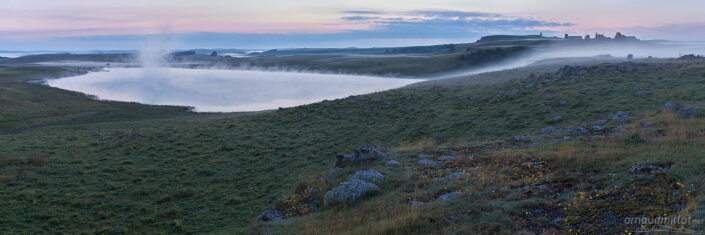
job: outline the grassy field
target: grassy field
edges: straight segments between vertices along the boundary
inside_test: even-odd
[[[545,65],[439,81],[432,81],[394,90],[260,113],[194,114],[181,107],[148,106],[131,103],[96,101],[80,94],[28,83],[29,80],[59,77],[86,72],[73,67],[11,66],[0,68],[0,131],[65,120],[69,121],[0,135],[0,230],[7,232],[190,233],[304,232],[323,233],[419,233],[435,231],[457,232],[470,230],[505,232],[527,229],[553,229],[558,232],[603,231],[591,220],[608,208],[613,213],[674,213],[663,206],[685,202],[688,209],[676,212],[701,217],[705,214],[702,204],[702,117],[683,121],[658,111],[668,99],[704,108],[705,94],[699,91],[705,82],[705,61],[658,60],[645,65],[652,69],[617,74],[594,73],[567,84],[553,84],[526,90],[528,74],[554,73],[560,65]],[[333,167],[334,155],[364,144],[379,144],[393,148],[390,157],[412,166],[415,154],[457,152],[471,157],[466,160],[444,163],[443,168],[472,171],[469,178],[438,183],[429,178],[439,169],[418,167],[386,169],[377,161],[361,167],[375,167],[391,178],[378,196],[353,204],[325,208],[314,214],[254,227],[255,216],[287,197],[300,185],[315,182],[321,194],[341,180],[342,176],[317,183],[316,175],[325,175]],[[618,110],[636,113],[621,135],[603,140],[567,141],[536,148],[504,148],[493,141],[517,135],[530,135],[547,125],[569,127]],[[668,164],[671,173],[663,177],[640,177],[624,173],[632,163]],[[616,202],[605,207],[584,197],[600,195],[633,196],[635,202],[613,212]],[[550,184],[552,194],[527,197],[513,193],[516,186]],[[463,192],[459,198],[410,208],[408,198],[427,200],[453,190]],[[683,193],[644,206],[640,190],[651,187],[657,195],[671,195],[674,185]],[[541,176],[518,165],[526,161],[542,161]],[[558,216],[583,223],[552,227],[547,224]],[[635,127],[640,120],[656,123],[649,129]],[[653,93],[647,97],[633,96],[634,91],[647,89]],[[387,71],[384,65],[360,64],[367,66]],[[529,212],[548,216],[529,216]]]

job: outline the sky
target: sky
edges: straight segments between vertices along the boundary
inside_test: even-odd
[[[0,0],[0,50],[131,50],[156,44],[175,49],[198,48],[224,48],[261,49],[307,47],[381,47],[473,42],[481,36],[495,34],[542,34],[552,36],[593,34],[597,32],[613,35],[618,31],[644,39],[660,39],[686,41],[705,41],[705,1],[699,0],[494,0],[256,0],[17,0]]]

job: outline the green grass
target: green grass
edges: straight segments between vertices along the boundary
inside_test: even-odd
[[[0,89],[8,90],[0,93],[0,129],[16,128],[87,114],[98,114],[92,118],[0,136],[0,202],[0,225],[5,232],[61,231],[70,233],[91,232],[167,233],[248,232],[258,214],[292,193],[297,185],[332,169],[335,153],[352,151],[355,146],[369,144],[392,146],[410,145],[430,139],[438,145],[450,146],[465,145],[532,132],[548,125],[569,126],[617,110],[639,113],[655,111],[668,100],[674,99],[702,108],[705,95],[699,89],[705,81],[703,64],[693,64],[686,68],[667,67],[684,63],[665,61],[662,68],[651,73],[595,74],[572,84],[554,85],[522,92],[522,96],[494,99],[498,91],[519,89],[527,85],[515,79],[525,78],[529,72],[552,71],[556,66],[534,67],[441,81],[433,81],[393,90],[274,111],[248,114],[193,114],[180,107],[149,106],[127,103],[94,101],[80,94],[28,83],[26,80],[65,76],[77,72],[42,66],[0,68]],[[528,202],[482,203],[479,209],[467,208],[475,205],[451,201],[438,209],[420,211],[408,209],[402,201],[406,194],[397,190],[415,182],[399,180],[383,187],[389,192],[351,207],[331,208],[280,228],[286,231],[307,231],[320,223],[346,222],[326,232],[350,229],[350,233],[373,231],[389,232],[460,231],[464,229],[520,229],[519,225],[507,228],[499,227],[503,220],[490,216],[498,210],[515,217]],[[457,182],[450,187],[479,190],[467,199],[485,202],[491,197],[493,180],[484,182]],[[662,144],[690,146],[680,153],[690,159],[679,164],[697,162],[698,145],[676,138]],[[452,212],[472,209],[478,212],[457,218],[458,227],[444,225],[444,216]],[[640,153],[647,144],[625,146],[627,153]],[[442,189],[431,187],[417,196],[431,198]],[[653,94],[647,97],[636,97],[631,94],[638,89],[649,89]],[[591,162],[565,169],[567,173],[587,169]],[[631,159],[600,172],[614,172],[629,164]],[[384,172],[400,179],[413,176],[405,172]],[[560,150],[548,148],[536,150],[541,157]],[[665,152],[653,152],[652,159],[678,159],[664,156]],[[515,163],[519,154],[505,157],[506,164]],[[563,120],[553,124],[549,119],[562,114]],[[556,99],[545,99],[545,92],[555,93]],[[684,175],[676,175],[677,179],[697,181]],[[401,216],[398,222],[386,221],[394,216]],[[684,167],[682,172],[694,172],[693,168]],[[556,169],[569,163],[554,163]],[[546,159],[561,161],[560,155]],[[558,105],[558,100],[565,100],[567,105]],[[460,120],[469,120],[461,125],[454,124]],[[591,147],[576,147],[582,152]],[[573,177],[589,174],[585,171]]]

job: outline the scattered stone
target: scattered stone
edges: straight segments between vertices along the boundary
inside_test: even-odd
[[[653,127],[654,126],[653,123],[647,122],[641,122],[637,124],[638,127],[647,128]]]
[[[567,103],[567,102],[563,100],[560,100],[558,101],[559,105],[566,105]]]
[[[129,160],[125,160],[121,161],[121,164],[124,165],[128,165],[133,164],[133,162]]]
[[[672,196],[676,197],[681,195],[681,194],[680,190],[675,190],[672,194]]]
[[[342,154],[336,154],[336,158],[335,167],[340,168],[344,168],[352,162],[352,155]]]
[[[572,135],[583,135],[588,133],[589,131],[585,128],[580,126],[576,126],[569,129],[569,133]]]
[[[438,159],[442,161],[456,160],[457,159],[461,158],[461,156],[439,156]]]
[[[367,169],[365,170],[359,170],[349,176],[349,180],[360,180],[368,182],[382,182],[385,180],[385,176],[381,173],[373,169]]]
[[[616,112],[615,112],[608,114],[608,118],[615,121],[620,122],[624,122],[629,121],[629,113],[627,113],[622,111],[618,111]]]
[[[553,117],[550,121],[555,122],[559,121],[563,119],[563,116],[561,115],[557,115]]]
[[[628,173],[637,174],[654,174],[667,173],[668,169],[652,165],[644,164],[640,164],[642,165],[635,165],[631,167],[628,171]]]
[[[682,105],[677,101],[669,101],[661,108],[662,112],[672,112],[672,113],[676,112],[682,108]]]
[[[603,125],[607,123],[607,120],[602,119],[598,119],[600,120],[593,121],[592,124],[595,125]]]
[[[352,162],[358,163],[360,162],[369,161],[386,157],[386,154],[382,151],[385,151],[385,148],[381,146],[377,145],[366,145],[364,146],[360,146],[356,148],[355,149],[353,153],[352,160]]]
[[[324,206],[332,205],[338,203],[352,202],[364,196],[373,194],[381,189],[377,185],[360,180],[354,179],[349,181],[341,182],[340,184],[329,191],[324,195]]]
[[[454,197],[460,194],[459,192],[450,192],[441,195],[436,198],[436,201],[443,201]]]
[[[471,122],[470,120],[462,119],[463,120],[459,120],[454,123],[454,125],[459,126],[467,124]]]
[[[685,106],[678,110],[677,115],[680,118],[684,119],[693,118],[697,116],[697,111],[695,107],[691,106]]]
[[[422,154],[418,154],[418,155],[417,157],[421,159],[425,159],[433,157],[432,155]]]
[[[608,129],[604,126],[593,126],[589,128],[591,130],[589,131],[598,132],[602,132]]]
[[[646,90],[637,90],[639,91],[635,91],[634,94],[636,96],[642,96],[651,95],[652,93],[650,91]]]
[[[535,186],[529,185],[523,186],[519,188],[520,191],[524,191],[528,190],[533,189],[537,190],[542,191],[548,190],[548,186],[544,184]]]
[[[428,159],[423,159],[418,161],[418,164],[422,165],[437,166],[441,164],[441,162]]]
[[[402,164],[398,161],[394,160],[389,160],[391,161],[387,161],[384,165],[388,167],[394,167],[399,166]]]
[[[445,176],[444,178],[449,179],[460,178],[469,176],[470,174],[462,172],[454,172]]]
[[[552,134],[554,133],[563,131],[563,129],[561,128],[550,126],[546,127],[545,127],[540,130],[539,129],[539,133],[543,134],[544,135]]]
[[[261,213],[257,218],[256,222],[258,223],[262,223],[279,220],[286,219],[284,212],[277,210],[273,210],[269,209],[271,210],[266,210]]]
[[[410,201],[409,203],[412,205],[416,206],[417,205],[421,205],[425,204],[425,202],[419,201]]]
[[[542,168],[542,163],[538,162],[524,162],[520,164],[520,166],[527,167],[531,167]]]
[[[512,140],[516,142],[529,142],[529,139],[525,136],[515,136],[511,138],[513,139]]]

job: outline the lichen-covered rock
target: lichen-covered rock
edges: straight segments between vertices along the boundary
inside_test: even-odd
[[[352,162],[358,163],[360,162],[369,161],[377,159],[385,158],[386,154],[384,153],[385,149],[384,147],[377,145],[366,145],[364,146],[360,146],[356,148],[355,149],[353,153],[352,160]]]
[[[680,118],[684,119],[693,118],[697,116],[697,111],[695,107],[691,106],[686,106],[677,111],[677,116]]]
[[[256,221],[257,223],[261,223],[286,219],[284,212],[277,210],[265,210],[258,216]]]
[[[324,205],[327,206],[336,204],[341,203],[351,202],[357,200],[362,197],[370,195],[379,191],[380,189],[377,185],[360,180],[354,179],[349,181],[341,182],[340,184],[329,191],[324,195]]]
[[[441,162],[428,159],[423,159],[418,161],[418,164],[422,165],[437,166],[441,164]]]
[[[661,167],[655,166],[653,165],[644,164],[640,165],[635,165],[631,167],[628,171],[628,173],[637,174],[656,174],[667,173],[668,169]]]
[[[385,176],[381,173],[373,169],[368,169],[364,170],[359,170],[350,175],[348,179],[351,180],[360,180],[368,182],[382,182],[385,180]]]
[[[394,160],[386,161],[384,165],[388,167],[394,167],[399,166],[402,164],[398,161]]]
[[[682,108],[682,105],[677,101],[668,101],[662,108],[661,110],[664,112],[672,112],[672,113],[676,112]]]

